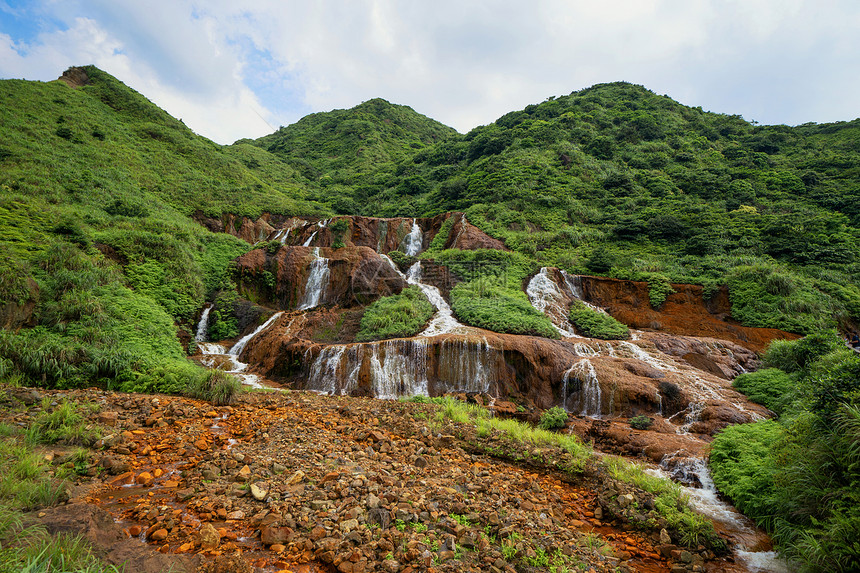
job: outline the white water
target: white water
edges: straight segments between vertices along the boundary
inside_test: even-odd
[[[245,347],[249,341],[271,325],[275,321],[284,313],[282,312],[277,312],[270,317],[261,325],[252,332],[242,338],[230,348],[228,354],[236,357],[240,356]]]
[[[405,236],[401,245],[406,255],[411,256],[415,256],[421,252],[421,248],[423,244],[423,234],[415,219],[413,219],[412,227],[410,233]]]
[[[565,283],[572,297],[578,300],[593,310],[603,314],[607,314],[605,310],[584,300],[581,282],[581,277],[578,275],[572,275],[563,270],[560,271],[565,281]]]
[[[328,286],[330,272],[329,265],[329,259],[320,257],[320,248],[316,247],[313,252],[314,259],[312,263],[303,295],[297,310],[304,310],[316,307],[325,299],[325,292]]]
[[[563,374],[563,407],[569,411],[567,404],[569,400],[569,384],[571,377],[580,382],[580,401],[581,405],[580,416],[599,417],[601,413],[602,395],[597,375],[593,365],[589,359],[582,358]]]
[[[755,533],[751,522],[730,505],[722,501],[704,460],[699,458],[687,458],[676,460],[670,455],[663,459],[660,469],[654,468],[644,470],[649,474],[668,479],[680,478],[680,486],[687,495],[693,508],[697,511],[725,525],[732,531],[740,533],[738,538],[742,540],[745,536],[751,536]],[[750,572],[789,573],[790,569],[784,561],[778,558],[774,551],[760,552],[748,551],[746,547],[740,546],[734,555],[745,564]],[[675,461],[671,474],[665,470],[671,461]],[[697,481],[702,487],[691,487],[683,483],[692,483]]]
[[[576,334],[568,320],[568,309],[567,298],[551,276],[549,267],[542,267],[539,272],[528,283],[526,292],[533,307],[550,318],[553,326],[563,337],[575,337]]]
[[[444,384],[446,391],[478,393],[491,393],[493,382],[498,379],[499,367],[502,358],[498,350],[490,346],[487,340],[483,338],[479,341],[473,339],[449,339],[443,341],[439,350],[437,378]]]
[[[413,264],[405,277],[408,283],[419,287],[437,311],[424,331],[417,336],[429,337],[456,332],[464,333],[473,331],[455,319],[452,310],[437,287],[421,282],[422,276],[421,261]],[[385,257],[393,266],[395,265],[391,260]]]
[[[202,343],[197,345],[204,357],[200,362],[208,367],[223,367],[225,358],[230,367],[224,371],[239,378],[242,384],[257,389],[269,388],[260,384],[258,375],[244,372],[248,369],[248,364],[240,361],[238,357],[248,342],[276,321],[284,313],[278,312],[271,317],[251,333],[242,338],[228,350],[223,345],[212,343]],[[292,325],[292,320],[287,328],[288,333]]]
[[[316,236],[318,232],[319,231],[314,231],[311,235],[303,244],[303,246],[308,247],[312,243]]]
[[[205,341],[207,336],[208,324],[209,315],[213,305],[208,305],[203,311],[199,322],[196,331],[195,337],[195,341],[199,343]]]

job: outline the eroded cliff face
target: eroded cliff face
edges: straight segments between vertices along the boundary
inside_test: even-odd
[[[452,219],[442,243],[442,248],[507,250],[503,242],[488,235],[470,223],[461,212],[446,213],[430,218],[384,218],[353,216],[339,216],[329,219],[300,218],[265,213],[257,219],[226,214],[219,218],[208,217],[199,212],[194,215],[195,220],[213,232],[221,232],[231,234],[251,244],[269,240],[280,240],[284,245],[332,247],[341,243],[347,247],[368,247],[380,253],[388,253],[395,250],[406,252],[406,240],[416,225],[420,232],[419,251],[426,250],[448,220]],[[346,225],[346,230],[338,231],[338,222]]]
[[[797,339],[798,335],[774,329],[745,327],[731,318],[731,306],[727,289],[723,286],[712,299],[704,299],[701,285],[671,284],[676,293],[669,295],[659,309],[652,308],[649,301],[649,291],[647,283],[592,276],[580,276],[584,300],[603,308],[616,319],[632,328],[652,330],[681,335],[712,338],[729,341],[758,353],[762,352],[773,339]]]

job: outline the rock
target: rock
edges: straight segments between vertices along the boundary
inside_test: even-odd
[[[108,481],[109,486],[118,487],[130,484],[134,482],[135,478],[134,473],[129,471],[115,477]]]
[[[358,528],[359,524],[356,519],[348,519],[340,522],[339,527],[343,532],[349,532],[353,530]]]
[[[104,411],[98,413],[97,419],[99,424],[106,426],[112,427],[116,426],[118,415],[118,413],[113,411]]]
[[[268,494],[267,490],[255,483],[250,485],[250,491],[253,498],[259,501],[263,501]]]
[[[161,528],[154,531],[150,534],[149,539],[156,542],[162,541],[168,537],[168,532],[165,528]]]
[[[283,545],[289,541],[293,537],[294,532],[291,528],[284,526],[265,526],[260,529],[260,540],[265,546]]]
[[[670,545],[672,542],[671,538],[665,528],[664,528],[662,529],[661,529],[659,534],[660,544],[663,545]]]
[[[152,485],[154,479],[152,475],[148,472],[143,472],[137,476],[136,481],[137,484],[146,487]]]
[[[249,465],[244,465],[235,476],[235,480],[242,483],[246,482],[250,479],[251,475],[251,471]]]
[[[227,520],[239,520],[244,519],[245,515],[244,511],[239,510],[229,512],[226,517]]]
[[[215,550],[220,543],[221,537],[217,530],[209,523],[203,523],[198,532],[199,543],[202,549]]]
[[[635,502],[635,497],[631,494],[622,494],[617,498],[618,503],[621,508],[625,508],[629,506]]]
[[[297,485],[303,481],[306,475],[301,470],[297,470],[291,477],[286,480],[286,484],[289,486]]]
[[[381,507],[381,499],[375,496],[372,492],[367,496],[366,505],[368,509],[375,509]]]

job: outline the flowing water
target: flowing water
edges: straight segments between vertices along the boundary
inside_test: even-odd
[[[407,256],[415,256],[420,253],[423,243],[423,234],[415,219],[413,219],[412,227],[410,233],[405,236],[400,246]]]
[[[568,299],[552,276],[549,267],[542,267],[539,272],[528,283],[526,292],[533,307],[550,318],[553,326],[563,337],[575,337],[576,333],[568,320]]]
[[[721,530],[732,538],[737,544],[735,559],[746,567],[742,570],[753,572],[790,573],[786,562],[778,558],[774,551],[762,550],[762,545],[768,546],[766,536],[757,530],[754,524],[730,505],[719,498],[719,493],[711,477],[705,461],[700,458],[688,458],[671,455],[664,458],[660,468],[646,469],[647,473],[676,481],[688,496],[691,504],[696,510],[717,522]]]
[[[221,369],[237,377],[243,385],[258,389],[269,388],[260,383],[260,377],[254,374],[245,372],[249,365],[239,360],[242,351],[252,339],[265,330],[281,316],[284,312],[277,312],[251,333],[243,337],[228,350],[222,345],[214,343],[199,343],[198,348],[203,356],[200,361],[204,366]],[[292,320],[287,327],[288,334],[292,325]],[[204,320],[201,316],[201,325]],[[198,332],[200,327],[199,323]]]
[[[582,358],[564,373],[562,394],[563,406],[565,410],[570,411],[568,404],[570,397],[570,385],[571,379],[578,381],[580,388],[578,394],[580,405],[579,415],[595,418],[600,416],[602,412],[602,394],[597,375],[593,365],[588,358]]]
[[[455,319],[452,310],[437,287],[422,282],[422,269],[420,261],[413,264],[405,277],[408,283],[419,287],[431,303],[436,308],[436,312],[425,330],[421,332],[418,336],[428,337],[452,333],[468,333],[474,330],[464,325]]]
[[[200,320],[198,324],[195,336],[195,341],[199,343],[205,341],[207,336],[209,315],[211,310],[213,306],[209,305],[204,308]]]
[[[321,303],[325,301],[325,292],[328,286],[330,273],[329,264],[329,259],[320,257],[320,248],[316,247],[313,252],[314,259],[311,265],[303,296],[297,310],[304,310],[316,307]]]
[[[310,236],[303,244],[303,246],[307,247],[311,245],[311,244],[315,238],[318,232],[319,231],[314,231]]]

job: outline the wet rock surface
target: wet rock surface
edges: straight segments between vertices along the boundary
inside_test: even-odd
[[[129,395],[82,389],[78,391],[38,391],[42,395],[99,405],[91,420],[107,419],[112,422],[90,457],[90,464],[72,491],[69,503],[44,512],[41,518],[58,530],[64,527],[91,531],[90,538],[113,563],[121,554],[109,548],[150,548],[133,557],[144,572],[176,562],[176,570],[223,571],[544,571],[556,558],[570,567],[596,571],[668,571],[676,566],[694,572],[714,556],[694,549],[687,563],[665,531],[637,531],[624,516],[649,502],[640,493],[593,471],[576,476],[556,470],[566,454],[536,447],[523,458],[496,435],[480,437],[467,427],[435,423],[435,405],[319,395],[302,392],[246,394],[233,406],[213,407],[207,403],[178,397]],[[6,423],[26,425],[38,405],[2,413]]]

